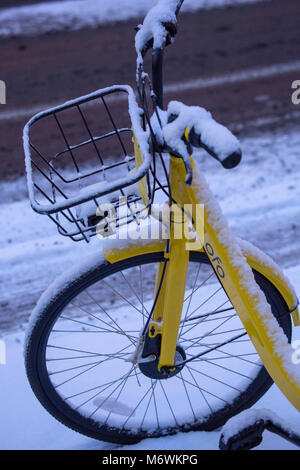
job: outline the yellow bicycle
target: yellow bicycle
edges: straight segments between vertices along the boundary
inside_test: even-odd
[[[237,413],[252,406],[269,388],[274,381],[294,406],[300,410],[300,374],[292,362],[291,333],[291,316],[295,326],[299,325],[298,300],[289,282],[276,264],[252,244],[234,237],[197,164],[197,154],[192,158],[192,150],[200,146],[230,170],[242,160],[238,140],[205,110],[173,101],[163,110],[162,58],[164,45],[171,43],[176,31],[176,18],[183,0],[159,2],[147,15],[136,36],[138,59],[137,78],[138,104],[132,88],[126,85],[106,88],[38,114],[24,128],[24,143],[30,200],[34,210],[49,217],[57,226],[59,233],[74,240],[93,241],[91,254],[56,280],[41,297],[31,317],[25,348],[26,370],[32,389],[44,407],[54,416],[70,428],[96,439],[124,444],[183,431],[216,429]],[[152,45],[152,85],[143,69],[143,56]]]

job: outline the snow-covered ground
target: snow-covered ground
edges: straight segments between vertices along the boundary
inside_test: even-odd
[[[300,139],[299,131],[296,127],[282,126],[276,130],[265,132],[257,130],[254,135],[242,138],[243,158],[242,162],[235,170],[225,170],[215,160],[203,153],[199,154],[198,160],[205,173],[210,184],[229,220],[231,226],[239,236],[253,242],[269,254],[283,267],[300,264],[300,189],[297,183],[300,175],[300,161],[299,157]],[[99,251],[99,242],[94,238],[89,246],[84,242],[77,244],[57,234],[55,226],[47,217],[36,214],[31,209],[28,201],[25,179],[14,182],[1,183],[0,217],[2,222],[0,237],[0,304],[2,312],[0,319],[0,329],[6,329],[25,321],[41,293],[53,279],[76,259],[80,260],[87,252]]]
[[[121,447],[87,438],[68,429],[58,422],[44,410],[33,394],[27,381],[25,374],[23,360],[23,334],[19,333],[6,336],[5,339],[7,351],[7,365],[0,365],[0,378],[1,382],[0,393],[0,449],[51,449],[86,450],[92,449],[97,450],[120,449],[127,450],[134,449],[155,450],[159,449],[202,450],[217,450],[221,431],[180,433],[174,436],[164,437],[157,439],[147,439],[135,445]],[[273,411],[296,429],[300,429],[300,422],[298,413],[274,384],[266,395],[255,405],[255,409],[267,408]],[[292,449],[297,449],[294,445],[265,430],[263,442],[257,449]],[[295,285],[300,287],[300,266],[286,270],[286,273]],[[294,339],[300,339],[300,328],[294,330]],[[298,294],[300,297],[300,288],[298,287]]]
[[[19,326],[25,322],[40,294],[59,273],[84,257],[87,253],[100,251],[99,241],[95,238],[90,245],[84,243],[76,244],[58,235],[52,222],[45,217],[33,213],[28,203],[24,179],[13,182],[1,184],[0,216],[2,223],[0,238],[0,305],[1,309],[0,326],[7,350],[7,365],[0,365],[0,449],[112,449],[112,445],[98,442],[75,433],[54,420],[40,405],[32,393],[25,377],[22,348],[24,335]],[[255,243],[282,265],[300,297],[300,189],[298,183],[300,172],[300,161],[299,157],[300,137],[297,127],[287,124],[268,131],[257,130],[252,134],[241,138],[244,157],[240,166],[228,172],[204,153],[198,154],[198,160],[205,173],[210,184],[229,220],[231,226],[238,235]],[[132,447],[138,449],[214,449],[218,447],[219,432],[196,432],[146,441]],[[298,413],[274,385],[255,407],[260,408],[270,408],[290,423],[300,428]],[[291,449],[296,447],[265,431],[261,449]],[[300,339],[300,328],[294,330],[294,339]],[[27,432],[29,425],[31,432]]]
[[[72,30],[77,30],[88,27],[94,28],[104,23],[114,21],[123,21],[132,18],[138,18],[143,16],[153,5],[153,0],[106,0],[63,0],[65,1],[47,2],[33,5],[0,9],[0,37],[6,37],[22,35],[29,36],[33,36],[51,31]],[[263,0],[185,0],[182,11],[194,11],[202,8],[207,9],[232,5],[261,1]]]

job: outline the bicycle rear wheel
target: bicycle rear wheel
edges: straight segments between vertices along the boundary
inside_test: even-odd
[[[138,365],[131,362],[142,329],[153,302],[156,268],[158,262],[163,261],[163,251],[128,259],[111,265],[105,260],[84,269],[77,278],[56,282],[56,296],[40,302],[35,322],[28,337],[25,356],[27,373],[32,389],[44,407],[57,419],[74,430],[96,439],[122,444],[133,444],[144,438],[161,436],[187,430],[213,430],[223,425],[230,417],[251,406],[267,391],[273,382],[261,362],[244,328],[209,263],[207,256],[203,253],[191,252],[184,305],[179,334],[179,347],[188,359],[201,353],[201,357],[187,364],[175,375],[167,379],[159,380],[144,375]],[[290,341],[291,337],[291,322],[286,303],[273,285],[258,272],[254,272],[256,280],[265,294],[273,313]]]

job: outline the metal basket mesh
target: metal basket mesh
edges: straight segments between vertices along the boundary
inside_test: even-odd
[[[24,143],[30,195],[32,207],[39,213],[47,214],[56,225],[59,232],[75,241],[87,240],[97,232],[97,227],[109,234],[109,223],[106,218],[114,218],[114,226],[117,227],[123,223],[120,217],[120,206],[124,206],[122,212],[122,217],[128,223],[136,218],[137,209],[146,208],[151,203],[153,188],[148,171],[144,171],[141,178],[137,181],[135,176],[137,167],[143,163],[137,161],[137,149],[141,160],[143,156],[138,147],[132,124],[132,117],[129,112],[130,106],[128,102],[128,87],[111,87],[57,107],[35,116],[28,124],[24,133]]]

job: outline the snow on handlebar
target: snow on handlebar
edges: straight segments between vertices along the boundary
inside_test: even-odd
[[[177,15],[184,0],[159,0],[155,6],[149,10],[142,24],[137,27],[137,31],[135,39],[135,44],[137,55],[137,66],[143,62],[143,57],[149,48],[153,46],[153,49],[163,49],[164,44],[170,44],[177,31]]]
[[[228,169],[236,166],[240,162],[242,153],[241,152],[239,140],[224,126],[216,122],[210,113],[203,108],[196,106],[187,106],[180,102],[176,101],[171,101],[168,106],[162,131],[164,144],[176,155],[181,155],[185,162],[189,161],[190,151],[188,143],[195,147],[202,147],[211,155],[221,163],[223,167]],[[185,134],[186,128],[188,128],[188,142],[182,138]]]

